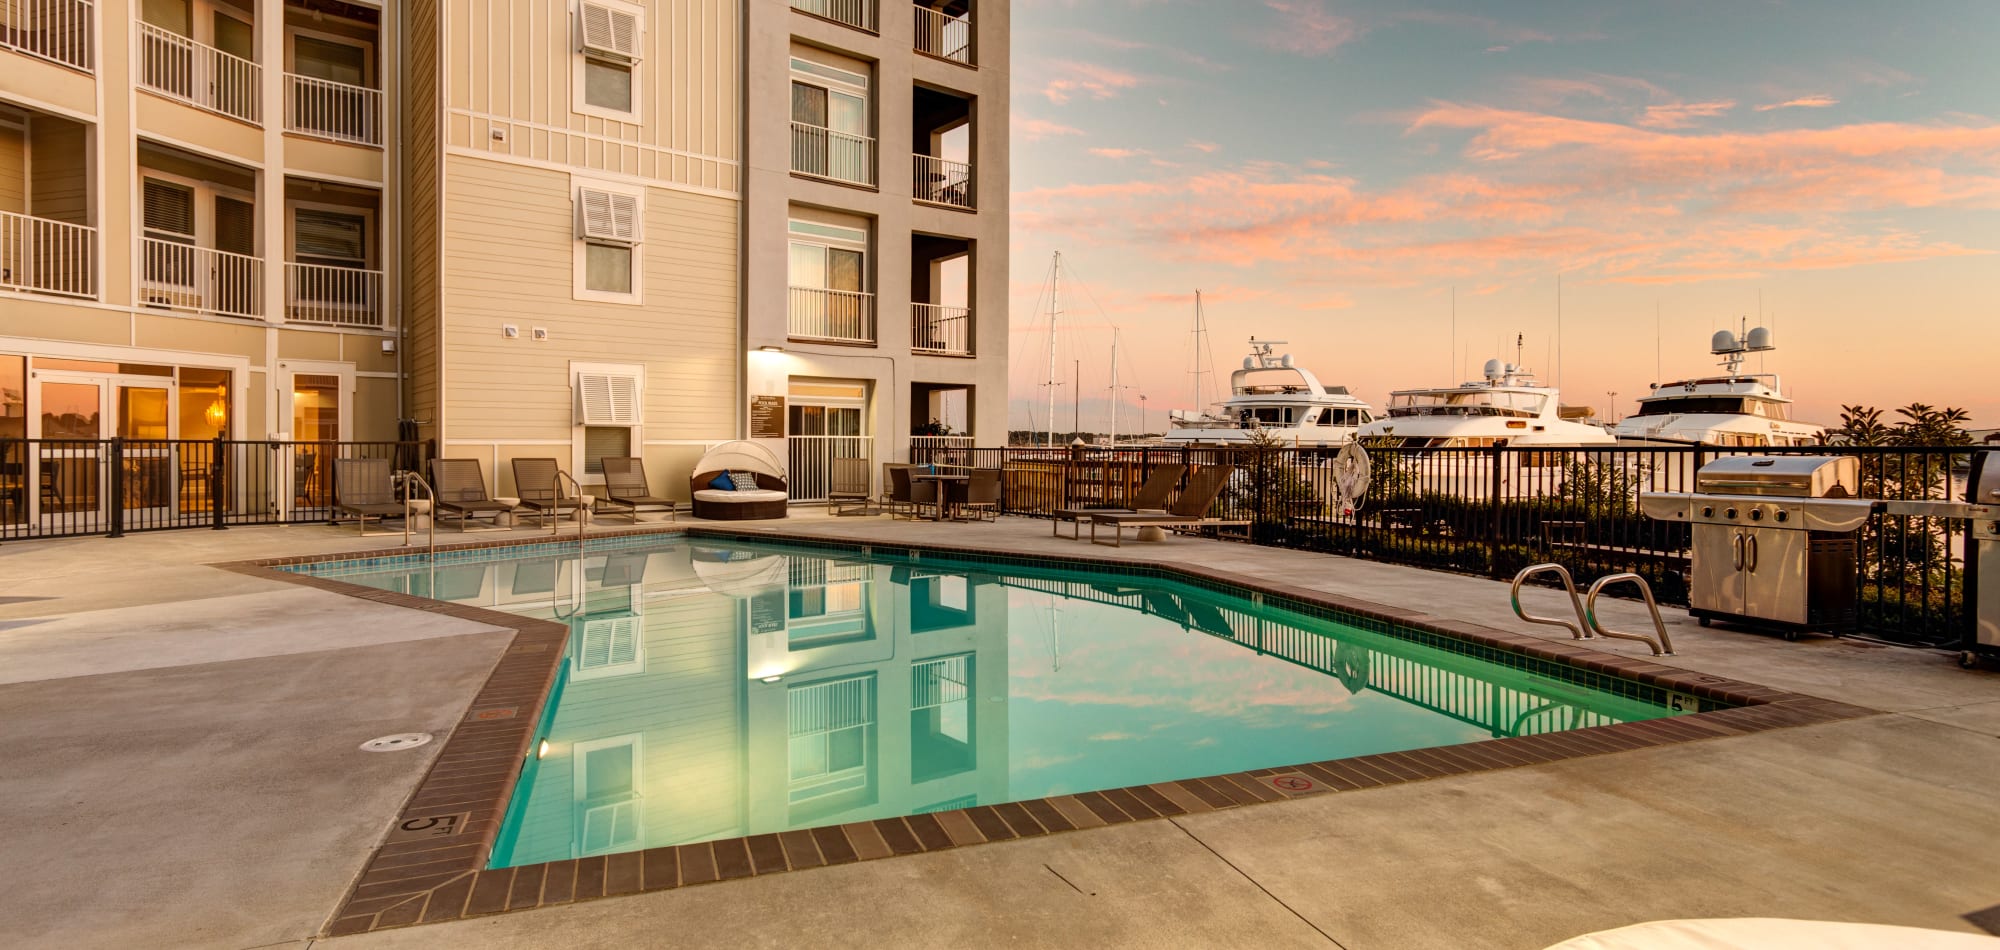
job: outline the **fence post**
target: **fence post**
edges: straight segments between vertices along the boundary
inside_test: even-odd
[[[108,538],[120,538],[124,536],[125,488],[124,465],[124,437],[114,436],[109,443],[109,496],[108,501],[110,524]]]
[[[211,456],[209,476],[209,491],[212,521],[211,528],[218,531],[226,529],[224,510],[224,496],[226,483],[225,456],[226,444],[221,433],[217,433],[211,444]]]
[[[1509,448],[1497,445],[1490,448],[1491,460],[1488,494],[1488,502],[1491,512],[1488,541],[1489,553],[1489,575],[1497,579],[1504,579],[1505,574],[1501,559],[1502,537],[1502,517],[1501,496],[1503,489],[1502,467]]]

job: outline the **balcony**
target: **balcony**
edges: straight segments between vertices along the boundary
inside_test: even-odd
[[[383,272],[378,270],[286,262],[286,319],[290,322],[371,328],[384,327],[382,300]]]
[[[874,345],[876,339],[874,294],[870,293],[822,288],[791,286],[789,290],[789,310],[788,335],[791,339]]]
[[[913,157],[913,195],[916,200],[962,208],[970,210],[975,208],[973,188],[972,168],[970,164],[916,153]]]
[[[135,79],[141,88],[197,107],[255,125],[261,124],[259,87],[260,65],[142,21],[136,24],[140,71]]]
[[[139,238],[140,301],[143,306],[211,315],[259,319],[262,315],[263,262],[262,258],[152,238]]]
[[[921,303],[912,303],[912,351],[923,354],[968,357],[973,355],[971,331],[971,311],[969,307]]]
[[[0,289],[71,297],[94,298],[96,228],[8,212],[0,212]]]
[[[380,90],[287,73],[284,131],[336,141],[373,146],[382,145],[381,118],[383,110],[383,95]]]
[[[88,0],[7,0],[0,4],[0,49],[11,50],[94,74],[94,4]]]
[[[876,0],[791,0],[794,9],[865,31],[876,32]]]
[[[916,20],[915,51],[924,54],[967,65],[973,65],[972,44],[972,25],[970,19],[969,3],[947,3],[940,6],[929,6],[919,3],[914,8]]]
[[[873,138],[799,122],[792,122],[791,170],[797,173],[849,183],[871,186],[875,185]]]

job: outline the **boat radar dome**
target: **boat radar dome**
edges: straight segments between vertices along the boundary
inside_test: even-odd
[[[1287,353],[1282,356],[1280,360],[1280,365],[1284,368],[1289,369],[1294,368],[1294,359],[1292,354]]]
[[[1716,331],[1712,337],[1711,348],[1712,353],[1721,354],[1736,351],[1738,347],[1735,335],[1732,331],[1725,329]]]
[[[1505,367],[1502,361],[1496,358],[1487,360],[1483,367],[1483,377],[1489,380],[1495,380],[1500,378],[1504,375]]]
[[[1242,369],[1249,370],[1256,368],[1256,361],[1254,357],[1246,356],[1242,363]]]
[[[1754,351],[1769,350],[1775,348],[1772,342],[1770,329],[1763,327],[1757,327],[1749,330],[1744,340],[1744,345],[1746,349]]]

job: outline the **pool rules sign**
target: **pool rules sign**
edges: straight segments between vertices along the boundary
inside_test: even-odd
[[[756,439],[778,439],[785,438],[786,421],[785,396],[757,395],[752,397],[750,409],[750,437]]]

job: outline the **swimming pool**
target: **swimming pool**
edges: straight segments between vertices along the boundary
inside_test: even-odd
[[[1325,610],[1285,610],[1253,595],[1126,570],[1044,569],[1025,563],[775,545],[706,536],[594,541],[580,561],[572,544],[462,551],[435,557],[322,562],[294,569],[356,584],[559,621],[570,627],[568,654],[497,837],[488,866],[512,866],[959,809],[1371,754],[1658,718],[1669,714],[1663,690],[1554,664],[1486,655],[1443,637]]]

